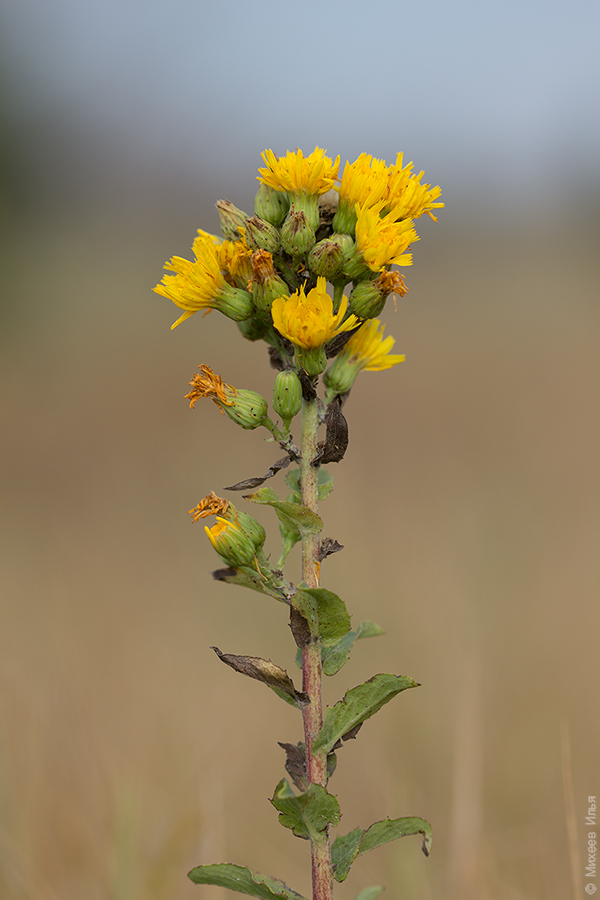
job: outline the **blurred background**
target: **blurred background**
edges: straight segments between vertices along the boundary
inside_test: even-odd
[[[355,618],[378,621],[388,634],[359,644],[346,668],[326,685],[328,703],[378,670],[409,674],[423,684],[383,709],[340,754],[333,783],[344,814],[341,833],[388,816],[420,815],[434,824],[434,852],[427,861],[412,838],[362,856],[336,894],[350,900],[367,884],[386,884],[389,900],[579,900],[588,795],[598,795],[598,421],[599,7],[594,2],[546,0],[384,2],[140,0],[4,0],[1,10],[2,461],[0,680],[0,896],[5,900],[222,900],[224,891],[191,885],[185,874],[194,865],[228,860],[278,877],[303,894],[309,891],[309,847],[280,827],[267,799],[284,773],[280,742],[300,739],[300,717],[265,689],[219,664],[210,648],[267,657],[294,672],[294,649],[283,606],[209,578],[220,561],[185,512],[210,490],[265,471],[278,455],[260,432],[242,433],[210,403],[191,410],[182,398],[197,364],[208,363],[230,383],[270,395],[272,379],[263,346],[243,342],[234,324],[217,315],[195,317],[170,333],[178,310],[152,291],[169,256],[187,256],[197,228],[218,231],[217,198],[251,211],[261,151],[321,147],[352,161],[362,150],[393,162],[398,149],[444,191],[439,223],[420,220],[408,295],[383,316],[407,362],[389,372],[362,374],[345,408],[351,439],[347,459],[333,470],[337,486],[323,508],[327,533],[347,548],[323,564],[322,584],[342,595]],[[574,812],[570,853],[563,774],[572,780]],[[275,516],[253,510],[272,531],[270,550],[277,552]],[[290,558],[289,577],[298,581],[298,554]]]

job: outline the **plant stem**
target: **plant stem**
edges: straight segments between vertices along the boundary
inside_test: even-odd
[[[303,648],[303,691],[308,694],[310,701],[303,709],[307,779],[309,784],[313,783],[326,787],[327,781],[327,753],[313,753],[312,745],[323,723],[321,685],[322,676],[321,663],[321,641],[319,637],[314,639]],[[302,433],[300,475],[302,504],[314,512],[318,512],[318,468],[310,465],[317,451],[318,402],[316,398],[303,401],[302,414]],[[320,839],[311,841],[313,900],[331,900],[333,885],[330,838],[327,830]],[[318,560],[319,535],[308,535],[302,539],[302,578],[308,587],[319,587]]]

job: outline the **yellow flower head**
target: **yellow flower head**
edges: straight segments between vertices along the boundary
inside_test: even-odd
[[[217,248],[217,257],[222,271],[227,272],[235,279],[246,285],[252,277],[252,271],[251,258],[253,251],[248,246],[245,239],[245,230],[242,226],[240,229],[240,240],[236,241],[224,240]]]
[[[405,355],[391,354],[390,352],[396,340],[390,336],[384,339],[383,335],[385,327],[376,319],[371,319],[363,324],[361,328],[349,339],[340,354],[350,358],[353,362],[358,363],[360,368],[369,371],[381,371],[392,367],[405,360]]]
[[[231,566],[243,566],[251,564],[255,559],[257,548],[248,534],[236,523],[218,516],[216,522],[211,528],[205,525],[205,531],[213,546],[225,561]]]
[[[277,190],[297,194],[320,195],[325,193],[333,187],[337,178],[340,158],[339,154],[334,162],[329,158],[325,156],[325,150],[315,147],[315,151],[305,158],[299,149],[294,152],[288,151],[285,157],[278,158],[270,148],[261,153],[267,168],[260,169],[257,179],[263,183]]]
[[[289,297],[279,297],[273,301],[271,311],[274,324],[278,332],[291,341],[294,345],[308,350],[320,347],[338,334],[353,329],[360,321],[352,314],[343,322],[348,304],[347,296],[343,296],[337,315],[333,313],[333,302],[326,290],[326,279],[320,276],[317,280],[317,286],[306,294],[303,286]]]
[[[229,501],[219,497],[212,491],[204,498],[192,509],[187,512],[192,516],[194,522],[213,514],[218,515],[225,515],[230,505]]]
[[[220,376],[216,375],[209,366],[203,364],[199,366],[201,371],[201,375],[195,374],[189,384],[194,389],[184,397],[190,400],[190,408],[194,408],[195,403],[200,399],[207,398],[211,399],[218,405],[232,406],[237,392],[235,388],[224,382]]]
[[[363,152],[353,164],[346,163],[340,185],[340,197],[342,201],[348,201],[353,207],[356,202],[366,205],[372,205],[380,201],[386,196],[388,185],[388,168],[385,162]]]
[[[392,211],[381,217],[381,212],[387,205],[385,200],[370,207],[364,207],[359,204],[356,205],[357,218],[356,231],[356,242],[358,250],[367,266],[373,271],[380,271],[389,264],[412,265],[412,254],[405,252],[413,242],[419,239],[412,225],[412,220],[397,221],[397,218]]]
[[[217,254],[217,246],[212,235],[202,232],[194,241],[192,249],[196,258],[193,262],[176,256],[164,265],[165,269],[175,272],[175,275],[164,275],[161,283],[154,288],[155,292],[169,299],[186,312],[174,323],[173,328],[199,310],[207,310],[217,307],[219,294],[225,284]]]
[[[434,202],[441,194],[441,189],[438,185],[432,189],[430,184],[421,184],[421,180],[424,174],[422,170],[418,175],[412,174],[413,162],[409,163],[403,168],[403,153],[398,153],[396,163],[390,167],[387,198],[387,205],[397,219],[416,219],[426,212],[434,221],[438,220],[431,210],[444,207],[444,203]]]

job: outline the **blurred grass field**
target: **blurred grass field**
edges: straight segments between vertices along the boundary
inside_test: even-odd
[[[267,799],[284,773],[280,742],[301,738],[299,716],[265,689],[221,666],[210,649],[265,656],[293,671],[294,648],[282,605],[210,580],[219,560],[185,512],[210,490],[265,471],[278,454],[259,432],[243,433],[208,403],[191,412],[182,398],[197,364],[207,363],[234,385],[270,393],[272,378],[263,346],[244,343],[232,323],[214,314],[169,331],[177,310],[151,291],[167,257],[186,254],[196,227],[216,229],[215,210],[195,201],[189,190],[135,202],[96,197],[53,214],[48,206],[5,227],[3,261],[6,304],[2,360],[2,581],[0,643],[0,897],[4,900],[182,900],[224,897],[219,889],[194,886],[184,876],[193,865],[230,860],[282,879],[299,892],[309,891],[309,847],[280,827]],[[407,296],[384,317],[407,361],[392,371],[362,374],[345,408],[351,436],[347,459],[332,467],[336,489],[322,507],[326,532],[347,548],[323,564],[322,584],[343,596],[355,621],[374,619],[387,635],[358,644],[348,665],[326,685],[328,703],[378,670],[409,674],[423,685],[384,708],[340,754],[331,788],[342,804],[342,833],[386,816],[421,815],[434,824],[434,854],[426,861],[413,838],[362,857],[336,895],[350,900],[367,884],[386,884],[389,900],[564,900],[570,896],[570,872],[561,765],[560,724],[568,723],[580,830],[588,794],[597,794],[600,733],[598,718],[598,285],[593,223],[573,208],[564,220],[559,244],[550,219],[457,220],[449,207],[416,247]],[[262,509],[254,513],[271,529],[270,551],[277,552],[275,517]],[[298,555],[291,555],[290,578],[298,580]]]

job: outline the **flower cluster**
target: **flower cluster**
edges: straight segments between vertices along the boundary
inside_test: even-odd
[[[165,266],[167,273],[154,290],[184,310],[173,328],[196,312],[218,310],[237,323],[242,335],[250,341],[264,340],[270,347],[272,363],[282,371],[313,379],[330,369],[325,375],[327,397],[348,391],[348,360],[358,358],[353,348],[361,347],[360,364],[353,362],[354,378],[360,370],[377,370],[397,364],[402,357],[390,356],[387,365],[371,363],[390,351],[392,338],[384,340],[375,322],[390,295],[404,296],[407,289],[402,276],[391,267],[412,265],[411,247],[418,239],[414,221],[425,213],[435,220],[434,211],[442,207],[439,188],[422,182],[423,172],[415,175],[412,162],[404,165],[401,152],[392,165],[363,152],[353,163],[346,163],[340,178],[340,158],[329,158],[319,146],[307,157],[299,149],[278,158],[270,148],[262,154],[264,163],[257,177],[259,184],[252,216],[225,200],[217,201],[223,238],[199,230],[193,245],[194,261],[174,256]],[[201,397],[210,397],[233,419],[244,398],[233,388],[203,371],[192,383],[191,405]],[[265,423],[266,407],[260,406],[238,423],[248,428]]]

